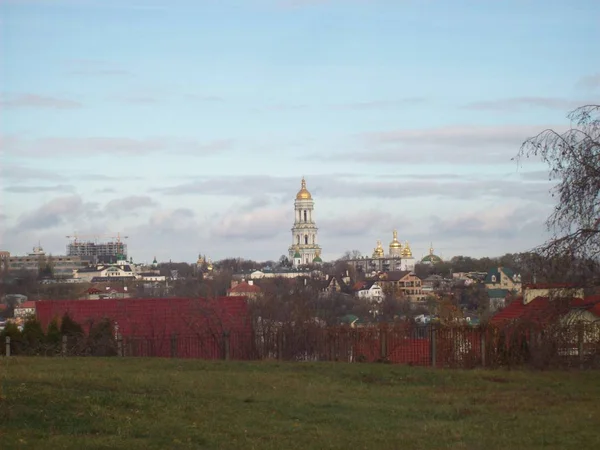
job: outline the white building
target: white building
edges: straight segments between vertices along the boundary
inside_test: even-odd
[[[365,281],[360,283],[356,288],[355,294],[358,298],[362,299],[376,302],[380,303],[383,300],[385,296],[381,287],[374,281]]]
[[[305,264],[318,263],[322,262],[320,257],[321,249],[318,243],[318,229],[316,226],[314,218],[314,202],[310,193],[306,187],[306,180],[302,178],[300,191],[298,192],[294,203],[295,209],[295,216],[294,225],[292,229],[292,244],[289,248],[289,255],[295,267]]]

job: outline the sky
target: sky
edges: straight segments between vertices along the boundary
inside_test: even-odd
[[[64,255],[69,236],[124,236],[133,261],[195,261],[200,252],[215,260],[230,257],[263,260],[278,259],[292,243],[293,203],[303,175],[316,204],[314,214],[325,261],[337,258],[349,249],[371,254],[379,239],[386,248],[395,228],[419,258],[428,253],[430,242],[443,259],[458,255],[481,257],[528,250],[549,237],[544,223],[554,204],[546,167],[534,159],[519,165],[513,160],[524,140],[547,128],[566,130],[568,112],[578,106],[600,101],[600,1],[512,0],[500,1],[414,0],[0,0],[0,248],[20,256],[39,243],[50,253]]]

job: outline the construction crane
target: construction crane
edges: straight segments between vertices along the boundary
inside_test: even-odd
[[[72,235],[67,235],[66,238],[69,239],[73,239],[73,244],[77,244],[78,239],[83,238],[92,238],[96,240],[100,238],[111,239],[116,239],[116,241],[119,245],[121,243],[121,239],[126,239],[129,237],[127,236],[121,236],[120,232],[118,232],[116,236],[106,235],[93,234],[87,235],[80,235],[76,233]]]

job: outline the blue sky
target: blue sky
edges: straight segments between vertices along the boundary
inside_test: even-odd
[[[553,206],[544,166],[532,161],[519,168],[512,160],[523,140],[548,127],[560,129],[568,125],[565,115],[576,106],[600,100],[600,65],[598,55],[600,3],[595,1],[542,1],[212,0],[1,0],[0,52],[1,248],[22,255],[38,242],[54,254],[63,253],[69,234],[127,234],[130,253],[136,260],[166,259],[193,261],[200,251],[215,259],[231,256],[276,260],[291,243],[293,200],[303,174],[314,199],[324,258],[332,259],[353,248],[369,254],[380,238],[386,246],[396,227],[402,240],[409,240],[416,256],[426,254],[430,241],[444,258],[455,255],[490,256],[529,249],[545,240],[544,220]]]

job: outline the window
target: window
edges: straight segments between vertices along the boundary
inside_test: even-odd
[[[297,243],[299,246],[300,242],[300,235],[297,235]]]
[[[308,235],[305,235],[304,238],[305,244],[308,244]]]
[[[491,278],[492,283],[496,283],[496,276],[494,275],[492,275]]]
[[[307,212],[308,211],[304,210],[304,221],[307,222]]]
[[[312,239],[312,243],[315,244],[316,242],[316,238],[313,234]]]

